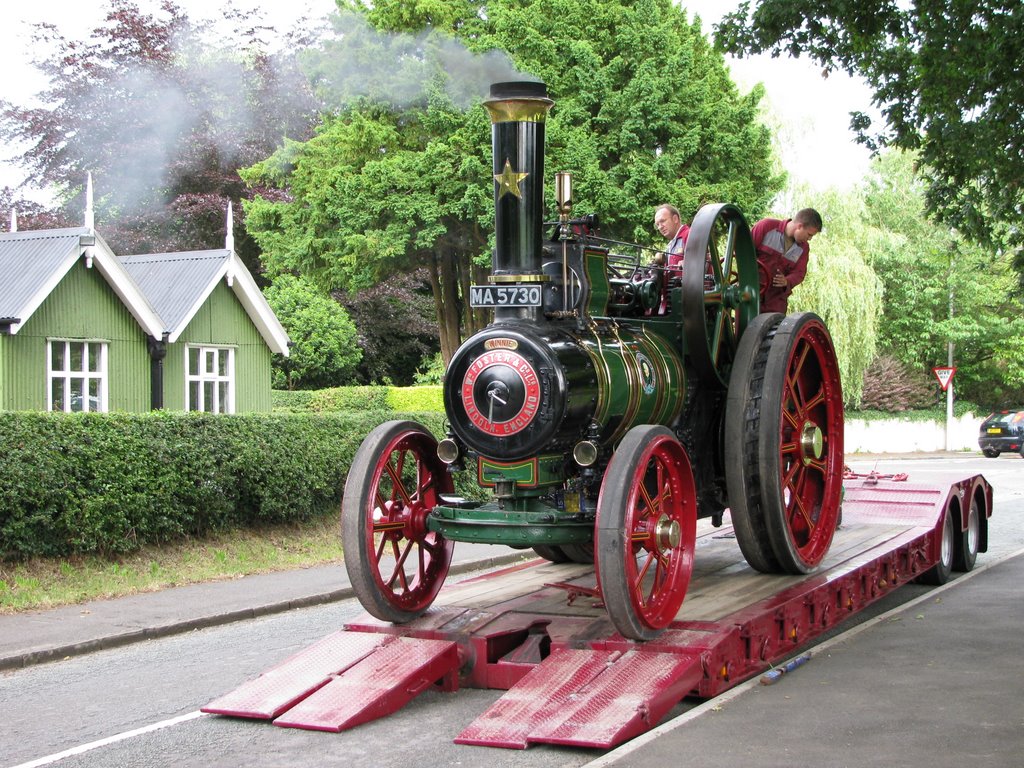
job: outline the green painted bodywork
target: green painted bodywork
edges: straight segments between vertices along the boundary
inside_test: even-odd
[[[593,540],[594,519],[592,515],[570,514],[536,497],[519,495],[512,499],[495,500],[476,506],[438,506],[433,508],[427,521],[427,529],[440,533],[450,540],[524,547],[540,545],[585,544]]]

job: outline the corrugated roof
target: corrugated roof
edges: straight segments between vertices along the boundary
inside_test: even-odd
[[[27,314],[34,310],[40,293],[60,279],[81,252],[80,236],[93,234],[84,228],[76,228],[0,233],[0,317],[24,320]]]
[[[196,307],[206,299],[209,290],[226,268],[231,252],[222,250],[132,255],[119,257],[120,262],[138,285],[163,322],[165,330],[173,336],[183,329],[191,319]]]

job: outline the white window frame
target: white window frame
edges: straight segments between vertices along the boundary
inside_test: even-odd
[[[235,414],[235,379],[234,368],[236,347],[228,345],[213,345],[191,344],[184,347],[185,388],[184,399],[186,411],[196,411]],[[191,350],[197,350],[200,369],[195,372],[191,366]],[[225,375],[219,374],[221,356],[226,356]],[[221,384],[226,384],[224,391],[227,402],[223,403]],[[197,384],[196,390],[198,397],[194,399],[192,395],[193,384]],[[213,403],[208,402],[208,394],[212,396]]]
[[[46,348],[47,369],[46,394],[47,411],[71,412],[72,383],[80,380],[82,396],[82,412],[108,412],[108,355],[109,341],[100,339],[62,338],[48,338]],[[81,369],[71,369],[71,353],[72,345],[82,345]],[[63,368],[58,370],[53,367],[54,349],[56,345],[63,345]],[[63,381],[62,404],[60,408],[54,408],[54,386],[57,381]],[[97,370],[93,371],[89,370],[89,356],[91,347],[96,347],[98,351]],[[90,382],[98,381],[97,394],[91,395]],[[94,397],[99,403],[92,403]]]

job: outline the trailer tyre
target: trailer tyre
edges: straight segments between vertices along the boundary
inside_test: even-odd
[[[568,544],[560,546],[570,562],[582,564],[592,564],[594,561],[594,547],[593,543],[587,543],[583,544]]]
[[[437,441],[425,427],[410,421],[392,421],[379,425],[363,441],[356,453],[347,477],[343,496],[341,535],[345,566],[357,599],[370,614],[381,620],[402,623],[420,616],[433,602],[447,574],[451,562],[454,544],[437,533],[426,530],[426,516],[440,502],[440,495],[453,491],[453,480],[436,454]]]
[[[955,539],[955,548],[953,570],[960,572],[968,572],[974,569],[979,549],[981,534],[981,515],[977,498],[971,498],[966,527],[960,535],[959,539]]]
[[[944,514],[941,535],[939,560],[934,566],[919,577],[921,583],[934,586],[941,586],[949,581],[953,569],[956,531],[952,509],[947,505]]]
[[[681,606],[692,574],[696,536],[697,503],[696,488],[690,463],[684,448],[671,431],[659,425],[643,425],[631,429],[624,437],[609,464],[599,493],[595,537],[595,567],[603,599],[612,622],[621,635],[632,640],[651,640],[674,620]]]

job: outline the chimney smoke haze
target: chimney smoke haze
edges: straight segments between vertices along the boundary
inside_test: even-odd
[[[322,40],[319,47],[307,51],[303,59],[318,95],[331,108],[342,108],[359,98],[401,109],[426,104],[431,90],[440,84],[454,106],[463,110],[486,98],[489,85],[496,81],[537,79],[517,71],[505,52],[493,50],[478,54],[470,51],[459,41],[438,31],[426,31],[416,34],[378,32],[363,17],[352,13],[332,14],[333,36]]]
[[[398,110],[424,105],[442,93],[456,109],[466,109],[485,100],[491,82],[536,79],[517,71],[505,52],[493,50],[478,55],[445,33],[431,29],[418,34],[378,32],[361,15],[338,11],[292,31],[292,44],[285,53],[268,54],[265,42],[257,40],[250,51],[235,37],[211,34],[211,26],[186,25],[172,41],[173,65],[145,61],[120,67],[97,79],[78,104],[86,104],[98,115],[88,128],[67,137],[74,157],[83,157],[84,167],[74,169],[72,174],[94,172],[97,203],[107,214],[140,212],[209,185],[201,179],[214,166],[225,174],[268,158],[287,138],[302,141],[309,137],[317,111],[340,112],[363,100]]]

